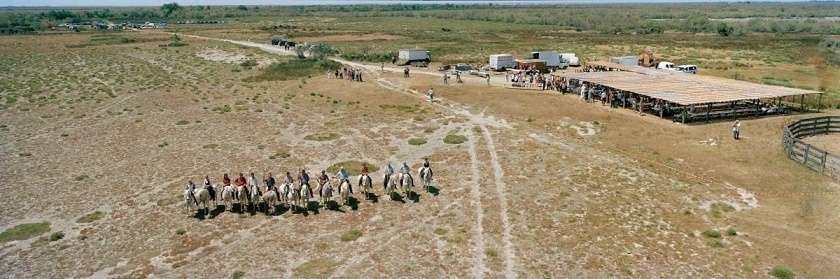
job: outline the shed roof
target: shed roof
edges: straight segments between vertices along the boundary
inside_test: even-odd
[[[608,62],[596,62],[589,65],[597,65],[622,70],[620,71],[561,73],[559,75],[572,79],[576,79],[642,95],[682,105],[689,105],[759,99],[766,99],[778,97],[794,96],[821,93],[817,91],[759,84],[749,82],[710,76],[690,74],[665,70],[659,70],[637,66],[622,65]]]

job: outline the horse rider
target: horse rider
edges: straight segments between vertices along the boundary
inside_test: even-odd
[[[216,200],[215,191],[211,182],[209,178],[209,176],[205,176],[204,181],[204,185],[206,190],[207,189],[210,196],[214,201]]]
[[[301,188],[303,185],[307,185],[309,190],[309,195],[310,197],[313,196],[311,188],[311,185],[309,184],[310,178],[308,174],[305,170],[306,169],[301,169],[300,172],[299,177],[298,179],[301,185]]]
[[[246,187],[245,186],[247,182],[245,178],[243,173],[240,173],[238,177],[234,180],[234,184],[238,187],[241,186],[243,187],[245,191],[246,197],[248,199],[250,198],[250,194],[248,188]],[[236,199],[240,199],[240,197],[238,197],[238,191],[236,191],[237,195]]]
[[[366,163],[363,163],[362,166],[360,173],[358,184],[361,188],[361,186],[363,183],[363,177],[369,176],[368,175],[369,171],[368,167]]]
[[[198,206],[197,200],[194,194],[195,189],[196,187],[195,183],[191,180],[189,180],[186,186],[186,188],[192,200],[195,202],[196,206]]]
[[[231,180],[226,172],[223,176],[223,182],[224,186],[230,186],[231,184]]]
[[[285,183],[291,187],[293,185],[294,181],[293,177],[291,176],[290,172],[287,171],[286,174]]]
[[[430,88],[427,92],[427,94],[426,94],[429,100],[429,102],[433,102],[434,96],[434,92],[433,88]]]
[[[255,175],[252,171],[250,174],[250,176],[247,180],[247,183],[250,188],[253,189],[256,187],[258,187],[258,181],[255,177]]]
[[[402,166],[399,171],[403,174],[409,174],[410,170],[410,169],[406,162],[403,162]]]
[[[349,175],[343,165],[337,173],[336,176],[339,181],[339,189],[342,182],[345,181],[348,183],[350,190],[351,195],[353,193],[352,186],[349,179]]]
[[[272,191],[276,182],[276,181],[272,173],[270,171],[268,174],[268,178],[265,179],[265,183],[266,185],[267,191]]]
[[[387,189],[387,186],[389,182],[390,178],[394,173],[394,170],[390,163],[390,161],[384,168],[384,172],[383,189]]]
[[[320,185],[319,194],[321,196],[325,195],[324,194],[324,190],[327,186],[330,180],[325,170],[322,170],[320,175],[317,178]]]

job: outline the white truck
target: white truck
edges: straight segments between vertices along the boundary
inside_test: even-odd
[[[569,65],[567,66],[572,66],[576,67],[580,66],[580,61],[578,57],[577,57],[575,53],[561,53],[560,55],[562,60],[563,60]]]
[[[413,62],[425,62],[427,63],[431,61],[431,55],[429,51],[425,49],[414,48],[412,49],[399,49],[398,56],[399,62],[403,65],[409,64]]]
[[[531,52],[529,59],[537,59],[541,60],[545,62],[545,66],[549,68],[566,68],[568,65],[562,61],[559,53],[554,51],[538,51],[536,52]]]
[[[495,54],[489,56],[489,64],[491,69],[497,71],[502,71],[508,68],[513,68],[516,64],[513,55],[509,54]]]
[[[657,69],[663,70],[667,70],[676,71],[676,67],[673,63],[664,61],[660,62],[659,62],[657,66]]]

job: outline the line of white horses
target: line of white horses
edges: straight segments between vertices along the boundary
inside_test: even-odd
[[[266,206],[267,212],[274,212],[279,202],[294,210],[302,208],[306,209],[310,201],[314,196],[310,185],[298,181],[297,183],[283,183],[271,190],[262,191],[258,185],[253,187],[226,185],[220,190],[221,200],[226,209],[232,210],[234,204],[238,205],[243,209],[250,207],[256,208],[263,202]],[[333,200],[333,196],[336,191],[343,205],[349,205],[352,186],[349,179],[341,180],[334,178],[329,178],[325,181],[316,180],[317,188],[314,192],[319,194],[320,202],[324,205]],[[188,189],[184,191],[185,206],[187,210],[198,209],[205,214],[209,214],[209,205],[212,201],[214,207],[218,206],[216,197],[211,195],[211,191],[205,187],[201,186],[192,191]],[[391,175],[383,175],[384,194],[393,200],[393,194],[400,191],[408,198],[414,186],[414,180],[410,173],[396,173]],[[369,175],[364,174],[358,176],[358,181],[366,201],[373,192],[373,183]],[[417,171],[420,175],[424,191],[428,191],[431,184],[433,172],[430,168],[422,167]],[[338,184],[338,188],[333,189],[333,181]],[[217,189],[214,185],[212,189]]]

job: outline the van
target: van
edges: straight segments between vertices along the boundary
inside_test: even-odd
[[[679,65],[681,66],[677,66],[677,71],[694,74],[697,74],[698,70],[698,67],[695,65]]]
[[[656,68],[659,69],[663,70],[667,70],[676,71],[677,70],[676,66],[672,63],[663,61],[664,62],[659,62]]]

